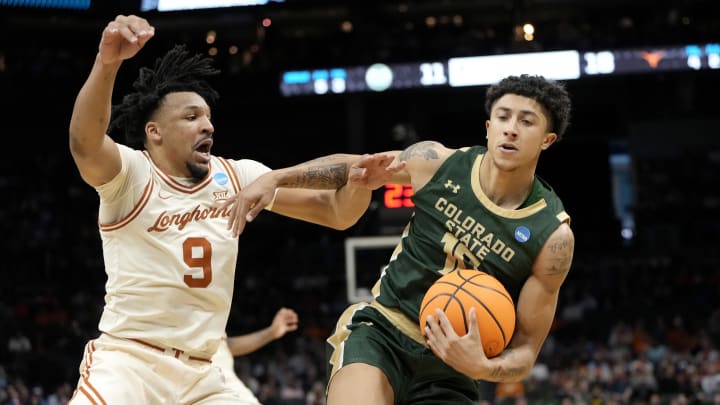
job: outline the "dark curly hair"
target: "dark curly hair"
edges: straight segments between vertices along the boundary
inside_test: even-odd
[[[169,93],[186,91],[198,93],[210,105],[214,104],[219,96],[218,92],[212,88],[206,79],[221,72],[212,66],[212,59],[199,54],[191,56],[184,45],[175,45],[170,51],[156,60],[154,68],[142,67],[139,71],[138,77],[133,84],[135,91],[124,96],[122,103],[113,106],[110,125],[108,132],[111,136],[124,134],[127,145],[136,148],[142,148],[146,141],[145,128],[146,123],[159,107],[164,96]]]
[[[519,76],[508,76],[496,84],[489,87],[486,92],[485,107],[486,113],[490,116],[492,108],[496,101],[506,94],[515,94],[533,99],[543,107],[549,119],[549,132],[555,132],[560,140],[569,125],[571,109],[571,101],[568,93],[562,83],[550,80],[540,76],[533,76],[524,74]]]

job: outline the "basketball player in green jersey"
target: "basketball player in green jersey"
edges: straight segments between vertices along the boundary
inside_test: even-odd
[[[223,343],[232,298],[239,240],[227,229],[228,210],[222,208],[224,202],[270,168],[251,159],[228,159],[211,154],[215,136],[210,107],[218,96],[207,79],[218,72],[207,57],[191,54],[182,46],[177,46],[158,59],[152,68],[143,67],[131,91],[116,106],[111,105],[115,80],[123,62],[135,56],[156,31],[143,17],[119,15],[105,26],[91,71],[75,101],[69,129],[69,147],[82,179],[97,191],[99,198],[98,223],[103,244],[103,257],[107,276],[105,303],[99,323],[99,336],[86,344],[76,390],[69,404],[226,404],[239,404],[243,396],[226,383],[221,370],[212,364],[212,357]],[[339,229],[347,228],[364,212],[372,195],[367,188],[336,183],[325,190],[283,190],[267,208],[280,214]],[[302,178],[305,185],[348,177],[327,173],[344,173],[359,157],[340,155],[311,164],[313,175]],[[125,134],[127,145],[116,142],[108,133]],[[361,157],[362,162],[373,162],[374,156]]]
[[[570,269],[574,247],[574,236],[569,225],[570,219],[558,197],[549,185],[535,175],[539,155],[562,137],[568,125],[571,105],[569,95],[561,84],[541,77],[523,75],[508,77],[488,88],[486,96],[486,131],[487,145],[450,149],[437,142],[423,141],[397,153],[393,165],[405,165],[390,181],[414,186],[414,213],[390,259],[373,289],[374,301],[352,305],[340,316],[333,335],[328,338],[329,383],[327,401],[329,405],[454,404],[475,404],[480,399],[476,381],[508,382],[521,380],[528,375],[548,334],[555,312],[560,289]],[[469,317],[467,336],[458,336],[441,310],[424,321],[427,339],[421,336],[418,317],[421,301],[428,287],[442,275],[460,268],[482,270],[498,278],[513,296],[517,311],[516,331],[507,350],[493,358],[486,358],[473,309]],[[265,174],[241,193],[244,207],[234,214],[238,223],[253,219],[262,207],[251,205],[269,201],[274,185],[293,185],[293,178],[302,178],[302,170],[288,168]],[[380,186],[364,177],[374,170],[370,167],[351,174],[350,181],[372,187]]]

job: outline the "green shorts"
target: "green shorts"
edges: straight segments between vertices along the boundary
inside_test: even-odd
[[[384,372],[393,388],[396,405],[409,404],[436,404],[440,405],[455,404],[475,405],[479,399],[479,387],[476,381],[456,371],[433,354],[431,350],[421,345],[401,332],[385,317],[373,307],[361,304],[357,304],[348,308],[340,318],[334,334],[328,340],[327,346],[328,364],[328,378],[341,367],[353,363],[363,363],[377,367]]]

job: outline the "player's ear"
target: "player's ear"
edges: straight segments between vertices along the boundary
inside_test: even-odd
[[[551,145],[557,141],[558,137],[556,133],[552,132],[545,134],[545,137],[541,146],[542,150],[544,150],[548,149]]]
[[[159,128],[156,122],[152,121],[148,121],[145,125],[145,132],[148,139],[148,141],[152,141],[156,142],[161,140],[161,138]]]

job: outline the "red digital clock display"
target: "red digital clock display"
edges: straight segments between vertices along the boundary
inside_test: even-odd
[[[412,186],[399,184],[386,184],[383,196],[383,200],[385,208],[409,208],[414,207],[411,197],[413,196],[413,191]]]

